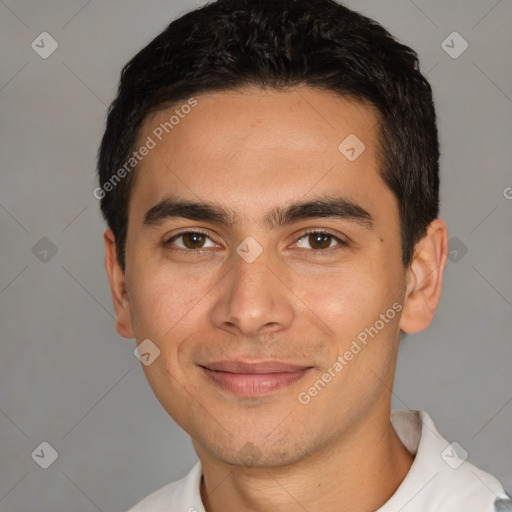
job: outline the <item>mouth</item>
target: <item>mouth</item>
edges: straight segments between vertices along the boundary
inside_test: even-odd
[[[264,396],[290,386],[306,376],[312,368],[311,366],[301,366],[271,361],[265,361],[254,363],[238,361],[218,361],[199,366],[203,373],[216,385],[224,390],[237,395],[247,397]]]

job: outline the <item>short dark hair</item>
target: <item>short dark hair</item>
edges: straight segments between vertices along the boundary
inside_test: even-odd
[[[407,267],[413,257],[415,244],[425,235],[428,224],[439,215],[439,144],[431,86],[420,71],[416,52],[398,41],[378,23],[332,0],[217,0],[178,18],[127,63],[122,70],[117,96],[109,108],[107,121],[98,156],[98,169],[102,214],[115,235],[120,266],[125,271],[125,250],[128,221],[128,206],[136,169],[114,184],[111,178],[131,156],[142,123],[147,115],[202,93],[240,89],[246,86],[280,89],[302,85],[333,92],[372,104],[378,112],[380,175],[398,199],[402,246],[402,263]],[[110,179],[109,193],[104,188]]]

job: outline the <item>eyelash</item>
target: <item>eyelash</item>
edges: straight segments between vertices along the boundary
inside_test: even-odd
[[[316,255],[323,255],[344,247],[348,247],[349,243],[328,231],[316,229],[312,229],[301,234],[297,239],[295,243],[311,235],[320,234],[328,236],[335,240],[339,244],[336,246],[321,250],[309,249]],[[200,229],[196,229],[192,230],[188,230],[182,231],[174,235],[170,238],[163,242],[164,248],[168,248],[173,241],[186,234],[199,234],[203,235],[212,241],[208,233],[203,231]],[[171,250],[183,253],[196,253],[201,254],[205,251],[202,249],[193,249],[171,248]]]

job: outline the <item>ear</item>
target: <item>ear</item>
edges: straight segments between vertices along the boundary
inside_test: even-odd
[[[400,322],[400,329],[408,333],[418,332],[427,328],[430,324],[440,300],[442,287],[442,280],[448,254],[448,237],[446,224],[441,219],[436,219],[428,226],[426,235],[416,244],[414,257],[406,272],[406,289],[403,309]]]
[[[104,233],[105,253],[105,265],[110,284],[112,299],[116,315],[116,329],[119,334],[126,338],[134,338],[133,327],[129,300],[126,288],[125,278],[125,274],[121,268],[118,260],[115,236],[109,227]]]

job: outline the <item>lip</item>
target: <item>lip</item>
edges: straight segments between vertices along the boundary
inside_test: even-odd
[[[223,389],[240,396],[253,397],[267,395],[293,384],[304,377],[312,367],[295,365],[273,361],[250,362],[236,361],[218,361],[199,366],[206,376]]]

